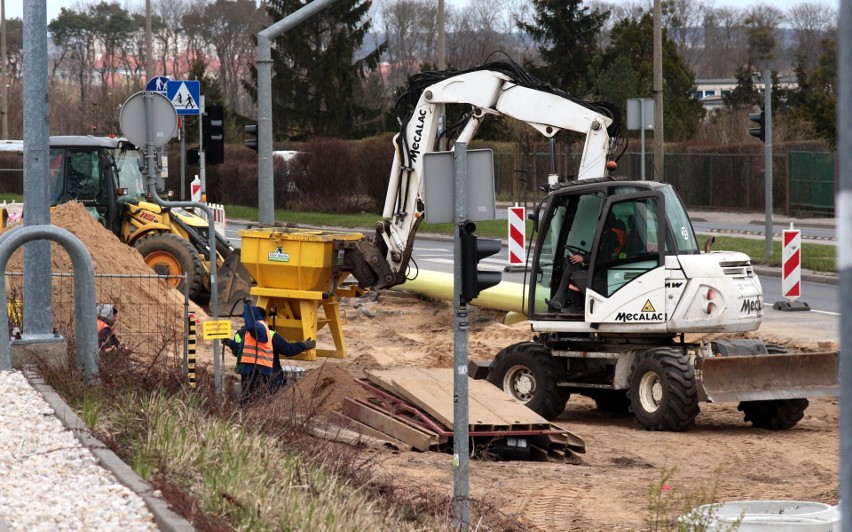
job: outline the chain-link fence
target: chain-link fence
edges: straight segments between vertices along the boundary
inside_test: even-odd
[[[151,357],[164,354],[184,359],[186,328],[186,314],[189,302],[185,295],[174,288],[184,277],[138,274],[95,274],[96,303],[115,305],[117,313],[113,329],[119,341],[139,357]],[[73,273],[51,273],[53,319],[52,330],[67,339],[70,345],[74,338],[75,313],[73,287]],[[6,277],[7,292],[6,296],[9,309],[9,334],[13,335],[15,328],[23,329],[23,276],[21,272],[7,272]],[[98,309],[91,309],[92,314]]]
[[[716,209],[736,211],[765,211],[765,160],[763,154],[732,154],[666,153],[663,180],[673,185],[688,208],[709,210]],[[773,210],[780,213],[807,216],[834,216],[835,168],[835,153],[792,153],[788,155],[783,153],[773,156]],[[555,169],[561,178],[574,179],[573,170],[579,166],[579,155],[560,151],[554,154],[540,149],[534,152],[494,153],[495,190],[499,198],[519,202],[531,202],[542,197],[541,187],[547,184],[547,176]],[[642,154],[630,152],[621,157],[616,175],[635,180],[642,180]],[[655,169],[653,153],[646,152],[644,161],[646,180],[660,179]]]

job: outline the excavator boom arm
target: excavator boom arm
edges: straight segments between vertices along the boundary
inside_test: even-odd
[[[413,247],[413,240],[425,210],[423,195],[423,155],[437,150],[440,135],[439,124],[447,104],[463,104],[471,107],[465,124],[454,141],[469,143],[487,115],[506,116],[527,123],[546,137],[552,137],[561,131],[567,130],[585,135],[584,149],[577,172],[577,179],[599,178],[606,175],[606,164],[612,148],[612,133],[621,130],[614,108],[604,103],[584,102],[547,86],[531,77],[516,66],[503,63],[492,63],[481,68],[462,72],[428,73],[432,77],[442,79],[418,89],[417,99],[401,121],[401,130],[394,138],[395,151],[382,218],[377,225],[375,236],[357,246],[362,259],[370,268],[354,267],[354,272],[362,287],[383,288],[403,283]]]

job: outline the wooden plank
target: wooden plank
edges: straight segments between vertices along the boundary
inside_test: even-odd
[[[402,451],[411,451],[413,447],[365,424],[353,418],[346,416],[339,412],[332,412],[332,419],[347,429],[355,432],[359,434],[368,441],[376,440],[385,445],[389,444]]]
[[[343,405],[344,414],[379,431],[405,443],[420,451],[428,451],[430,447],[439,443],[439,438],[438,434],[424,429],[416,428],[375,409],[367,403],[345,398]]]
[[[365,372],[369,380],[411,402],[448,427],[453,426],[453,377],[451,369],[424,368],[396,368],[383,370],[372,370]],[[549,426],[548,421],[488,382],[468,379],[469,403],[469,421],[471,425],[518,426],[526,428],[534,424]]]

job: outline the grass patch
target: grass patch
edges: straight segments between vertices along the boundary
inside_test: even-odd
[[[780,241],[773,241],[773,254],[771,258],[765,258],[765,242],[764,238],[758,239],[718,236],[711,249],[718,250],[738,251],[749,255],[753,264],[760,264],[770,266],[780,267],[782,259],[782,246]],[[820,272],[837,272],[836,255],[836,247],[831,245],[803,243],[801,250],[802,268]],[[707,237],[703,235],[698,238],[702,243]]]
[[[703,488],[683,490],[672,487],[676,468],[663,468],[657,483],[649,485],[647,492],[647,502],[646,530],[653,532],[691,532],[711,530],[728,531],[735,531],[739,526],[741,519],[737,520],[729,527],[714,527],[716,519],[716,511],[713,506],[706,512],[692,512],[696,508],[716,502],[718,488],[721,471],[717,469],[714,483],[709,489]]]
[[[71,338],[65,367],[38,366],[43,377],[89,425],[94,434],[162,494],[174,509],[189,519],[197,530],[444,530],[452,512],[451,495],[414,485],[398,487],[378,473],[377,453],[356,444],[344,444],[311,435],[313,413],[274,396],[260,396],[247,408],[239,408],[236,398],[216,396],[214,380],[207,367],[197,368],[197,388],[189,389],[183,377],[181,361],[164,355],[155,360],[137,360],[132,353],[101,354],[99,358],[100,386],[86,387],[75,364],[74,343]],[[472,520],[489,530],[520,530],[525,527],[482,501],[471,500]]]

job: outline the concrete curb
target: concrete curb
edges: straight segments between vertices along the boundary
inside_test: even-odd
[[[153,515],[159,529],[168,532],[186,532],[195,530],[189,521],[169,508],[168,504],[156,495],[149,484],[140,477],[114,453],[92,435],[91,431],[51,386],[47,385],[40,376],[33,372],[24,370],[24,375],[33,388],[41,394],[54,411],[55,415],[94,456],[102,467],[110,471],[118,481],[141,497]],[[3,532],[3,524],[0,522],[0,532]]]

